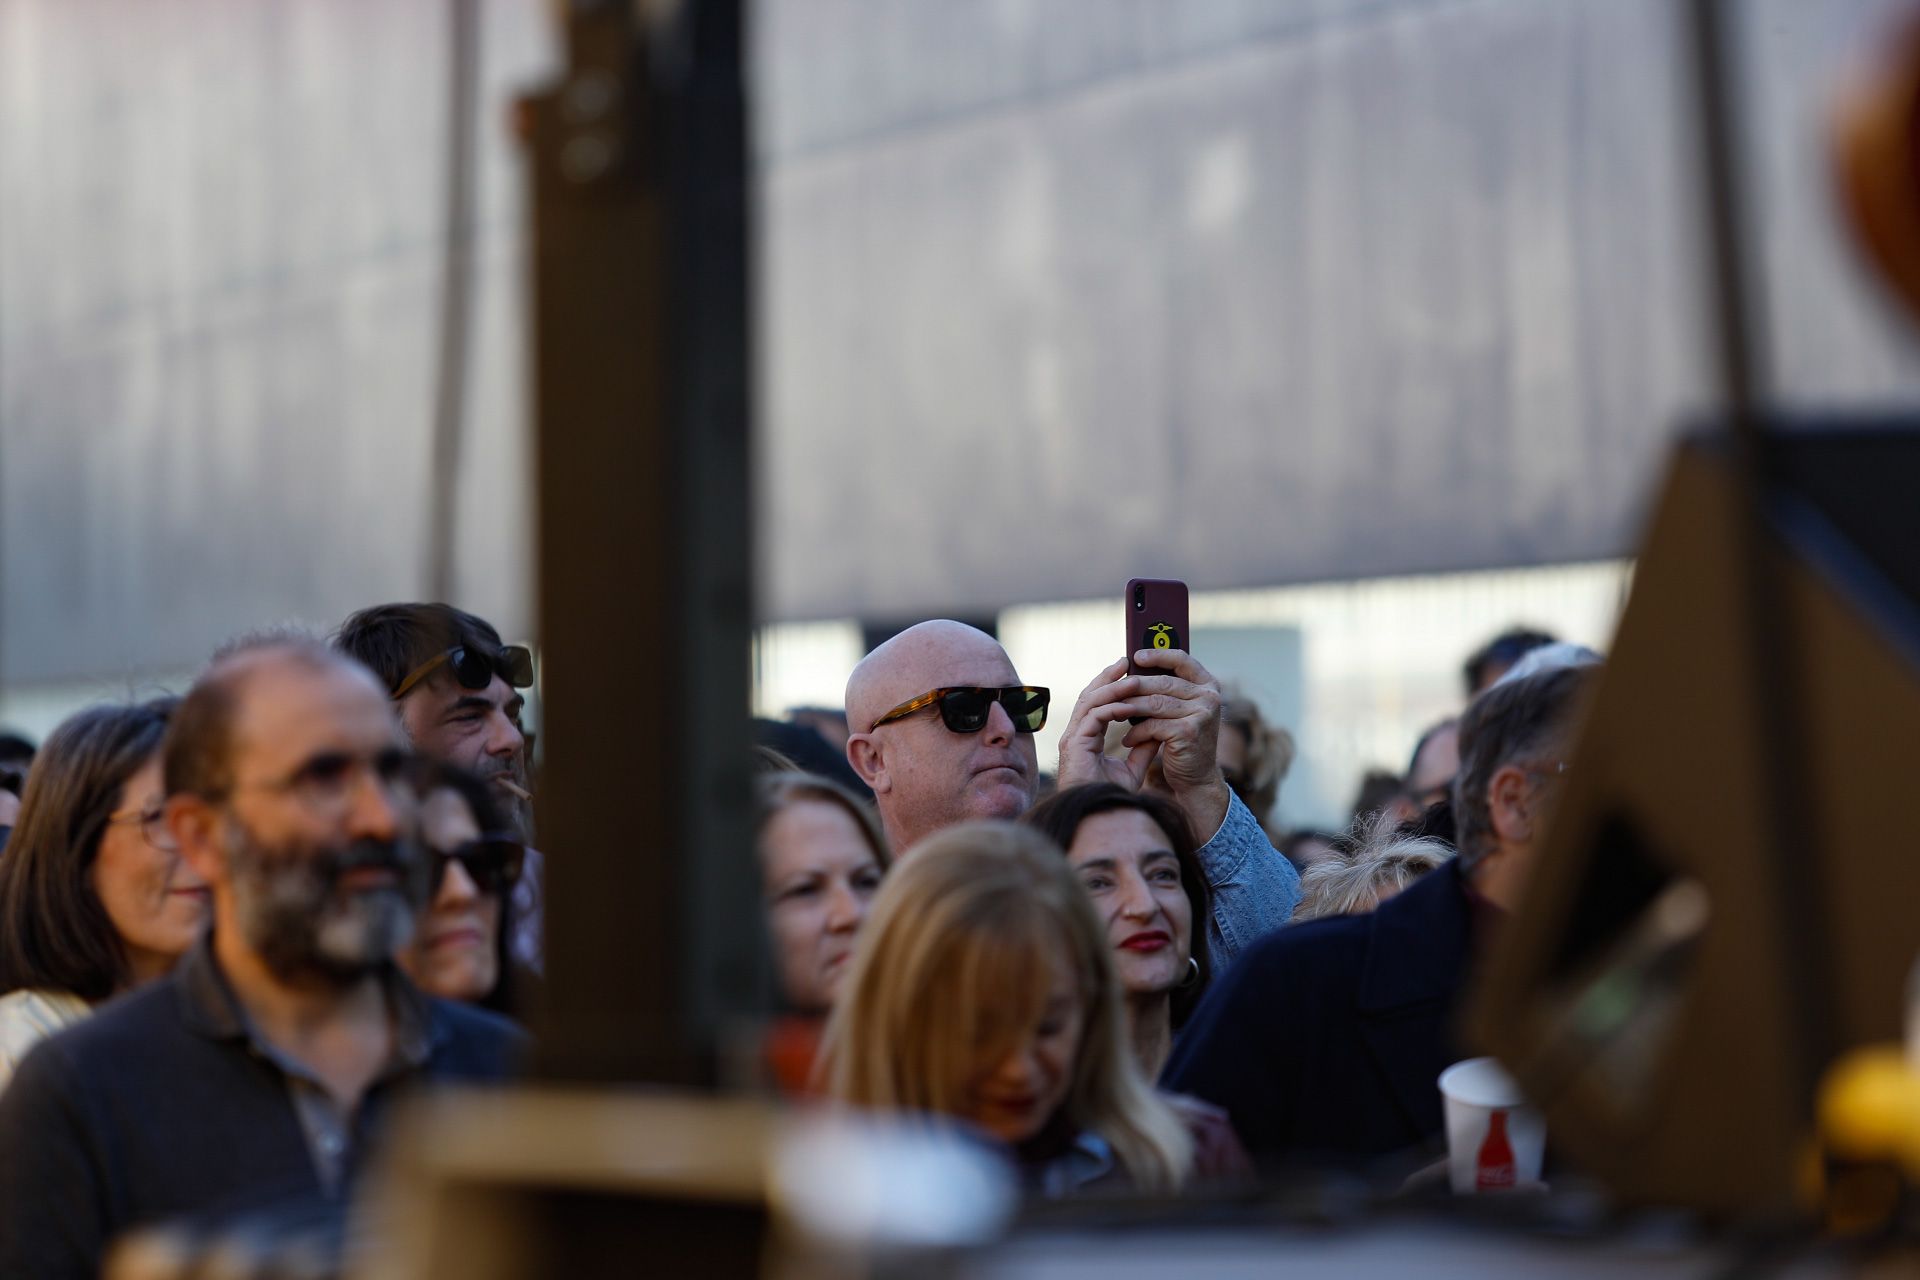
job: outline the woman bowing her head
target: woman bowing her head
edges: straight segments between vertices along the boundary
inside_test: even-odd
[[[1196,1172],[1192,1119],[1153,1091],[1131,1052],[1107,931],[1059,850],[1040,832],[1007,822],[958,825],[928,840],[892,871],[879,890],[825,1034],[820,1067],[827,1093],[843,1102],[872,1109],[909,1112],[953,1122],[1005,1145],[1031,1188],[1060,1195],[1093,1183],[1122,1182],[1142,1190],[1164,1192],[1182,1187]]]

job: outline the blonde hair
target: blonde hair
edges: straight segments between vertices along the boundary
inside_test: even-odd
[[[1324,917],[1364,914],[1374,909],[1384,889],[1397,892],[1450,859],[1454,852],[1438,839],[1400,835],[1390,812],[1376,815],[1364,831],[1361,846],[1351,854],[1316,862],[1301,873],[1301,896],[1291,919],[1295,923]]]
[[[1181,1119],[1148,1085],[1127,1043],[1120,994],[1104,928],[1059,849],[1037,831],[1005,821],[957,825],[923,842],[888,875],[876,897],[822,1041],[818,1072],[829,1096],[857,1106],[951,1116],[965,1114],[981,1047],[1005,1042],[1039,1021],[1049,994],[1042,980],[1064,948],[1085,1006],[1082,1037],[1061,1111],[1076,1130],[1103,1138],[1135,1185],[1151,1192],[1177,1189],[1190,1171],[1193,1145]]]

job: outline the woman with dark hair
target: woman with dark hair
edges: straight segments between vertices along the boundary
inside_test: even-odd
[[[160,743],[178,699],[161,698],[130,706],[103,706],[81,711],[58,726],[38,754],[27,777],[17,826],[0,861],[0,1086],[33,1043],[86,1016],[96,1004],[165,973],[198,937],[208,915],[209,889],[182,860],[165,822]]]
[[[1134,792],[1109,782],[1064,789],[1029,811],[1022,820],[1052,838],[1065,854],[1104,922],[1125,1001],[1131,1046],[1149,1080],[1157,1078],[1172,1050],[1174,1034],[1196,1007],[1211,977],[1203,923],[1211,918],[1207,889],[1186,818],[1172,802],[1152,792]]]
[[[398,959],[402,968],[425,993],[517,1016],[518,986],[510,953],[510,923],[506,905],[524,868],[525,846],[507,827],[507,819],[490,785],[467,770],[441,762],[423,762],[418,780],[421,843],[432,868],[430,896],[417,921],[414,938]]]

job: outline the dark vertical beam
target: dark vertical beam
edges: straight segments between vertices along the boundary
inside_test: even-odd
[[[643,30],[635,16],[644,6],[576,3],[569,16],[569,70],[563,83],[533,101],[534,292],[544,764],[538,814],[540,843],[548,857],[547,996],[538,1073],[552,1080],[702,1083],[712,1079],[715,1050],[731,1016],[756,1007],[760,981],[759,898],[746,799],[750,654],[748,188],[738,0],[681,4]]]

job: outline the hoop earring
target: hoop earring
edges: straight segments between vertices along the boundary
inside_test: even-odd
[[[1189,956],[1189,970],[1187,974],[1175,987],[1179,990],[1189,990],[1199,985],[1201,974],[1196,958]]]

